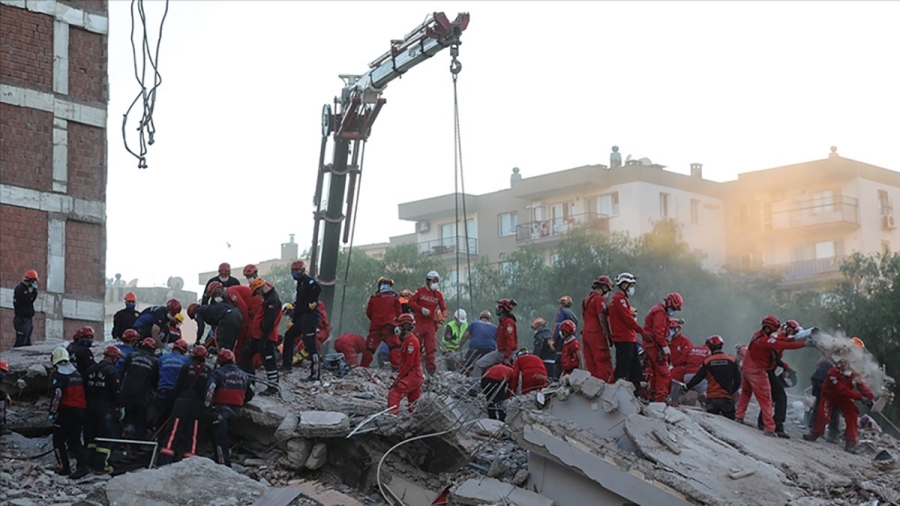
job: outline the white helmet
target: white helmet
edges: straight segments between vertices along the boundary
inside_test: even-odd
[[[455,316],[459,321],[464,322],[465,322],[467,318],[467,314],[465,310],[461,308],[456,311]]]
[[[426,279],[434,279],[438,281],[439,282],[440,281],[440,277],[438,273],[436,271],[432,270],[433,271],[429,271],[426,275]]]
[[[53,350],[51,357],[51,364],[55,366],[61,363],[65,362],[69,362],[70,356],[66,348],[62,347],[58,347]]]
[[[617,276],[616,283],[617,287],[623,283],[629,283],[633,284],[636,283],[636,277],[632,274],[627,272],[623,272]]]

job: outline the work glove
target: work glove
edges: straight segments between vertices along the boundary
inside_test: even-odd
[[[125,416],[125,411],[123,407],[119,407],[121,408],[118,408],[118,419],[120,422],[124,420]]]
[[[687,384],[681,384],[680,389],[682,393],[685,393],[689,391]]]
[[[8,393],[7,395],[6,393],[6,403],[7,407],[12,406],[12,400]]]
[[[48,421],[51,425],[55,425],[56,417],[56,415],[54,414],[49,414],[48,417]]]
[[[669,347],[668,346],[664,346],[663,348],[662,346],[662,350],[665,355],[670,355],[671,353],[671,351]]]
[[[317,302],[312,302],[308,304],[309,309],[313,310],[317,308]]]
[[[871,409],[874,405],[874,400],[869,398],[864,398],[862,401],[863,403],[866,407]]]
[[[422,308],[421,311],[424,316],[426,316],[426,317],[431,315],[431,311],[430,310],[426,308]]]

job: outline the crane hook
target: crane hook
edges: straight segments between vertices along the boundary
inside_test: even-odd
[[[461,62],[457,59],[459,52],[459,44],[454,44],[450,46],[450,53],[452,60],[451,59],[450,71],[455,77],[461,70],[462,66]]]

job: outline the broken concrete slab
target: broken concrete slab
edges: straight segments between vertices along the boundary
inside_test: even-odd
[[[477,434],[488,437],[493,437],[502,433],[506,428],[506,424],[498,420],[487,418],[476,420],[472,425],[472,429]]]
[[[327,488],[318,482],[306,480],[295,480],[288,482],[289,486],[299,488],[303,496],[318,502],[323,506],[364,506],[360,502],[338,491]]]
[[[247,419],[256,425],[270,429],[274,432],[290,412],[288,408],[282,403],[271,398],[260,396],[255,396],[250,402],[246,403],[241,410],[240,417]]]
[[[624,426],[624,421],[627,416],[641,412],[641,403],[632,395],[633,387],[623,381],[610,385],[606,385],[597,398],[588,399],[579,392],[575,392],[564,400],[557,397],[552,398],[545,412],[557,418],[570,421],[581,427],[591,431],[602,437],[615,439],[623,450],[629,451],[633,450],[630,441],[625,437]],[[585,383],[591,383],[586,378]]]
[[[320,469],[327,461],[327,447],[325,443],[318,443],[313,446],[305,465],[306,469],[315,470]]]
[[[7,361],[10,370],[3,381],[5,391],[9,392],[14,398],[18,395],[31,396],[46,393],[49,387],[49,377],[52,370],[50,362],[50,355],[54,349],[61,346],[66,347],[70,343],[61,339],[48,338],[44,341],[30,346],[9,349],[3,353],[3,359]]]
[[[303,411],[298,415],[299,420],[296,427],[296,432],[303,437],[337,437],[344,436],[350,432],[350,421],[347,415],[343,413],[330,411]]]
[[[313,450],[314,443],[311,440],[299,438],[294,438],[286,442],[284,450],[285,454],[285,462],[290,469],[299,470],[306,466],[308,460]]]
[[[514,504],[518,506],[554,506],[554,501],[541,495],[492,478],[470,479],[455,488],[451,493],[450,505],[471,506],[489,504]]]
[[[287,442],[294,438],[299,437],[299,435],[296,430],[299,423],[299,419],[294,413],[288,413],[276,429],[274,433],[274,437],[278,443],[279,448],[283,450],[286,449]]]
[[[391,480],[387,485],[390,489],[403,503],[411,505],[431,505],[438,495],[438,493],[427,489],[398,476],[393,476]]]
[[[267,487],[262,484],[203,457],[193,457],[173,464],[150,470],[144,470],[123,474],[111,479],[106,486],[106,498],[111,506],[160,506],[195,505],[237,506],[251,504],[265,492]]]
[[[386,406],[385,402],[378,400],[353,397],[340,396],[327,394],[319,394],[313,400],[315,409],[323,411],[331,411],[344,413],[349,416],[368,416],[383,410]]]

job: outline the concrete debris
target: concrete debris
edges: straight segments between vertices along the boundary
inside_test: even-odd
[[[472,426],[472,428],[475,432],[477,434],[488,437],[494,436],[500,434],[506,430],[508,430],[505,424],[498,420],[487,418],[483,418],[476,421]]]
[[[553,500],[536,493],[493,479],[471,479],[467,480],[452,491],[450,504],[472,506],[490,504],[514,504],[518,506],[554,506]]]
[[[307,460],[305,466],[307,469],[314,470],[320,469],[327,461],[327,447],[325,443],[316,443],[313,447]]]
[[[305,480],[296,480],[289,483],[290,487],[296,487],[300,489],[302,495],[315,501],[322,506],[362,506],[362,503],[353,498],[332,489],[330,489],[317,482]]]
[[[49,357],[53,350],[60,346],[66,346],[70,343],[60,339],[49,338],[32,346],[13,348],[4,352],[3,357],[8,363],[10,371],[3,380],[4,388],[14,399],[20,395],[28,396],[46,393],[49,387],[49,376],[51,369]]]
[[[296,427],[296,431],[303,437],[337,437],[344,436],[350,431],[350,424],[348,416],[342,413],[330,411],[304,411],[299,414],[299,422]]]

